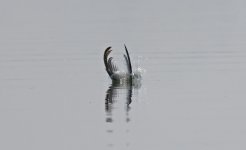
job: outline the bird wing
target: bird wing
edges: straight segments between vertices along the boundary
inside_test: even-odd
[[[126,53],[126,56],[124,53],[124,57],[127,65],[128,73],[131,74],[132,74],[132,67],[130,58],[129,53],[127,49],[126,45],[124,45]]]
[[[113,73],[117,71],[118,69],[114,63],[113,62],[113,57],[109,57],[109,56],[112,51],[111,47],[109,47],[105,50],[104,55],[104,62],[106,69],[106,70],[110,77],[114,74]]]

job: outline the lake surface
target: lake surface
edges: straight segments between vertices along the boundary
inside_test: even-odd
[[[190,0],[180,1],[81,1],[74,0],[68,1],[50,0],[36,1],[23,0],[25,1],[2,1],[0,7],[0,125],[0,149],[7,150],[91,150],[98,149],[109,150],[113,149],[122,150],[148,150],[152,149],[159,150],[167,149],[172,150],[242,150],[246,149],[246,79],[246,19],[245,1],[221,0],[195,1]],[[112,46],[117,56],[124,52],[124,43],[128,48],[135,68],[139,66],[144,69],[142,84],[134,87],[122,87],[111,85],[111,81],[106,72],[103,62],[103,53],[108,46]]]

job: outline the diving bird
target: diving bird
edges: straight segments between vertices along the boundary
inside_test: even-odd
[[[135,76],[133,72],[132,71],[132,66],[130,56],[128,51],[126,45],[124,45],[126,54],[123,55],[125,63],[126,70],[122,70],[124,69],[118,67],[113,61],[114,59],[110,54],[112,51],[111,47],[106,48],[106,50],[104,52],[104,62],[106,70],[109,76],[112,80],[114,82],[118,82],[122,83],[123,82],[127,82],[131,83]]]

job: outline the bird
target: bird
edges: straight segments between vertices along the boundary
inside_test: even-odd
[[[113,51],[112,50],[111,46],[105,49],[104,54],[103,61],[104,59],[105,68],[109,76],[112,80],[113,82],[122,83],[132,83],[132,81],[135,77],[135,76],[132,70],[132,66],[130,57],[129,53],[125,44],[124,43],[125,50],[125,54],[123,55],[125,63],[126,70],[124,70],[118,67],[113,61],[115,59],[109,54]]]

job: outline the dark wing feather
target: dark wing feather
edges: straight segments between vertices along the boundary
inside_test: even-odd
[[[112,74],[112,72],[109,65],[108,64],[108,57],[112,50],[111,51],[111,47],[109,47],[105,50],[104,55],[104,62],[106,70],[110,77]]]
[[[110,53],[112,52],[111,47],[109,47],[105,50],[104,55],[104,62],[106,69],[106,70],[110,77],[114,74],[113,73],[117,71],[119,69],[115,66],[117,65],[114,65],[112,59],[113,61],[113,57],[109,57]]]
[[[111,50],[112,52],[111,47],[109,47],[105,50],[104,55],[104,60],[105,68],[107,66],[107,62],[108,56],[111,52]]]
[[[127,49],[126,45],[124,45],[127,56],[127,59],[125,55],[124,56],[126,60],[128,62],[127,65],[129,66],[127,66],[130,74],[132,74],[132,69],[130,57]]]
[[[112,59],[114,58],[110,57],[107,62],[107,66],[109,66],[107,68],[110,73],[110,77],[113,73]]]
[[[108,66],[109,71],[111,75],[119,69],[117,68],[115,64],[114,66],[112,59],[113,61],[113,57],[110,57],[108,60],[107,64]]]

